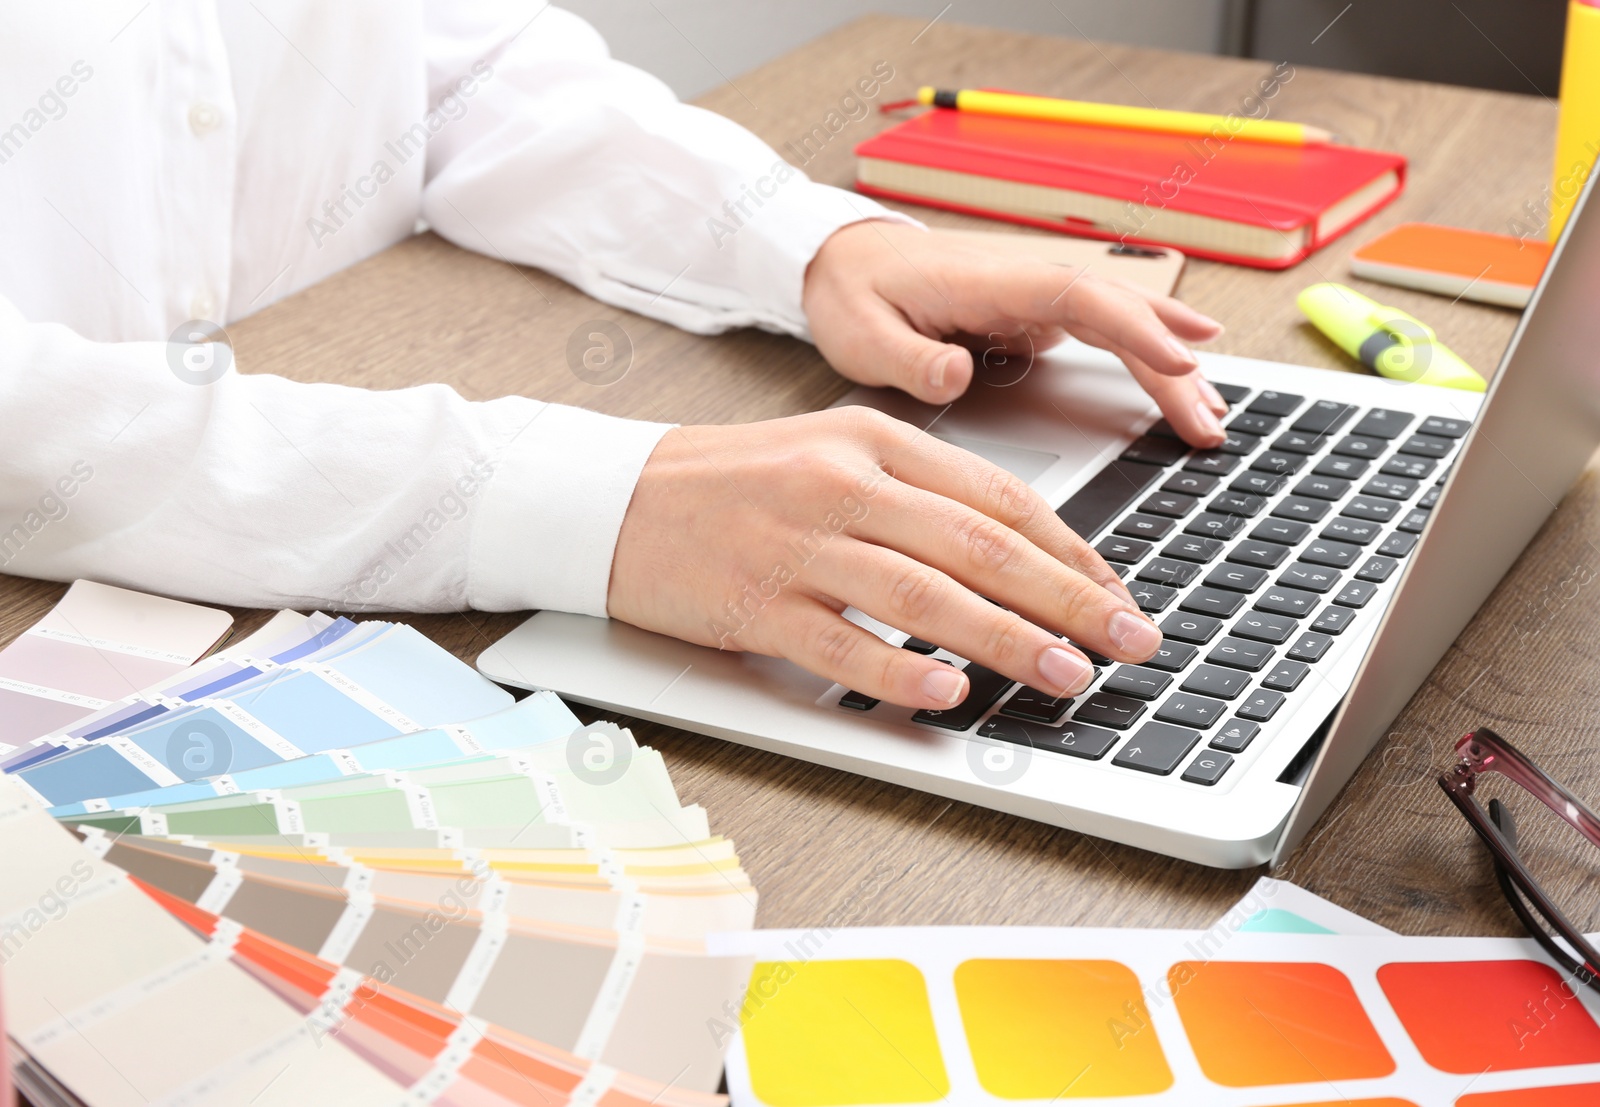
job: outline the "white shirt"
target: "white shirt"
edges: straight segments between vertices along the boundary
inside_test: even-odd
[[[640,470],[665,428],[517,397],[471,404],[441,385],[379,393],[232,371],[225,348],[167,343],[186,320],[234,321],[413,234],[419,219],[462,247],[551,271],[599,299],[705,334],[746,325],[806,337],[800,298],[805,267],[826,237],[846,222],[893,216],[863,197],[813,183],[732,121],[678,102],[657,79],[611,59],[594,29],[564,10],[514,0],[125,0],[5,5],[0,17],[0,570],[61,581],[80,576],[230,605],[410,610],[554,608],[603,615],[615,540]]]

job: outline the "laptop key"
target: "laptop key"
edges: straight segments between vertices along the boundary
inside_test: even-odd
[[[1252,538],[1245,538],[1236,543],[1227,555],[1227,560],[1234,563],[1270,569],[1275,568],[1291,553],[1289,547],[1268,541],[1258,541]]]
[[[1241,593],[1206,587],[1198,587],[1189,593],[1179,606],[1183,611],[1210,615],[1223,618],[1233,615],[1247,600],[1247,596]]]
[[[1243,751],[1260,731],[1258,723],[1236,717],[1229,720],[1209,744],[1212,748],[1234,753]]]
[[[1277,580],[1278,585],[1290,588],[1297,588],[1319,593],[1326,593],[1339,581],[1340,573],[1333,569],[1300,561],[1292,564],[1284,570]]]
[[[1376,591],[1376,585],[1370,582],[1352,580],[1346,584],[1334,598],[1333,602],[1338,605],[1353,608],[1359,608],[1365,605]]]
[[[1145,666],[1165,672],[1179,672],[1188,666],[1198,653],[1197,647],[1188,644],[1172,641],[1163,641],[1162,645],[1155,654],[1144,663]]]
[[[1317,522],[1326,515],[1331,505],[1325,501],[1290,495],[1280,501],[1271,512],[1272,516],[1307,522]]]
[[[1286,659],[1279,662],[1262,681],[1262,687],[1285,692],[1294,690],[1301,682],[1310,668],[1306,663]]]
[[[1240,385],[1212,382],[1213,386],[1218,393],[1230,407],[1238,404],[1251,394],[1250,387]]]
[[[1121,737],[1116,732],[1104,728],[1070,722],[1058,727],[1031,725],[1022,721],[997,716],[987,720],[977,733],[981,736],[1091,760],[1102,758]]]
[[[1283,693],[1268,689],[1259,689],[1248,697],[1237,710],[1238,716],[1247,720],[1260,722],[1269,721],[1284,701],[1285,697]]]
[[[1339,569],[1350,568],[1362,554],[1361,548],[1354,544],[1317,539],[1298,554],[1302,562]]]
[[[1275,652],[1270,645],[1230,636],[1222,639],[1206,656],[1206,663],[1226,666],[1250,672],[1260,671],[1272,657]]]
[[[1111,660],[1103,655],[1075,641],[1068,641],[1070,645],[1084,655],[1094,666],[1103,668],[1112,664]]]
[[[1203,583],[1207,587],[1224,589],[1237,592],[1252,592],[1266,581],[1269,573],[1263,568],[1226,562],[1210,571]]]
[[[1122,536],[1146,539],[1161,539],[1175,526],[1172,520],[1150,515],[1135,513],[1124,518],[1114,529],[1114,533]]]
[[[1417,539],[1415,535],[1399,531],[1390,534],[1378,548],[1377,553],[1392,557],[1402,557],[1407,555],[1415,546]]]
[[[1181,518],[1189,514],[1199,502],[1196,498],[1186,495],[1159,491],[1152,494],[1139,504],[1137,510],[1142,513],[1164,516],[1174,518]]]
[[[1158,466],[1141,462],[1117,459],[1102,468],[1056,510],[1056,514],[1072,531],[1086,538],[1097,534],[1122,512],[1141,497],[1151,486],[1161,479],[1163,470]]]
[[[1233,759],[1227,753],[1211,751],[1202,751],[1189,765],[1181,775],[1181,779],[1186,782],[1210,787],[1219,781],[1233,763]]]
[[[1073,702],[1071,697],[1056,697],[1028,686],[1023,686],[999,708],[999,714],[1009,717],[1046,724],[1052,724],[1063,715]]]
[[[1380,473],[1385,475],[1420,480],[1430,477],[1439,462],[1429,458],[1400,454],[1396,454],[1387,460],[1380,469]]]
[[[1181,691],[1228,700],[1236,698],[1251,682],[1247,674],[1234,669],[1202,664],[1189,674],[1180,687]]]
[[[1471,427],[1469,421],[1433,416],[1425,418],[1418,430],[1423,433],[1454,439],[1463,437]]]
[[[1248,521],[1240,516],[1206,512],[1192,519],[1183,529],[1186,534],[1224,539],[1230,539],[1236,536]]]
[[[1174,558],[1203,564],[1210,561],[1226,546],[1220,539],[1188,535],[1176,536],[1161,552],[1163,557]]]
[[[1321,531],[1319,537],[1325,539],[1363,545],[1375,539],[1382,528],[1375,522],[1355,519],[1341,515],[1331,520]]]
[[[1257,524],[1250,534],[1249,538],[1289,545],[1299,544],[1310,532],[1311,528],[1307,523],[1283,519],[1269,518]]]
[[[1271,496],[1281,491],[1288,483],[1288,478],[1278,475],[1248,470],[1235,478],[1229,486],[1230,491],[1259,496]]]
[[[1303,634],[1287,652],[1286,656],[1294,660],[1307,663],[1313,663],[1321,659],[1334,640],[1328,635],[1309,631]]]
[[[1158,613],[1166,609],[1178,593],[1177,589],[1160,584],[1142,581],[1134,581],[1128,587],[1133,598],[1143,612],[1150,613]]]
[[[1234,418],[1227,426],[1228,429],[1259,436],[1270,434],[1281,424],[1281,418],[1247,411]]]
[[[1280,417],[1286,416],[1296,410],[1304,401],[1303,396],[1272,391],[1262,391],[1246,409],[1247,412]]]
[[[1328,440],[1327,436],[1291,430],[1277,437],[1272,443],[1272,449],[1276,451],[1306,455],[1310,455],[1320,452]]]
[[[1206,615],[1190,613],[1175,613],[1159,624],[1165,638],[1181,642],[1202,645],[1210,641],[1221,627],[1223,623],[1220,619]]]
[[[1262,453],[1252,460],[1250,469],[1282,475],[1293,475],[1303,467],[1307,459],[1304,455],[1274,450],[1270,450]]]
[[[1324,609],[1311,624],[1312,630],[1336,636],[1349,626],[1355,617],[1355,612],[1348,608],[1331,606]]]
[[[1118,667],[1100,686],[1103,691],[1129,696],[1138,699],[1151,700],[1157,698],[1171,684],[1172,676],[1168,673],[1144,666],[1124,664]]]
[[[938,649],[937,644],[912,636],[902,643],[901,648],[922,655],[931,655]]]
[[[867,711],[877,706],[882,701],[852,690],[847,692],[838,700],[838,705],[843,708],[859,711]]]
[[[1314,473],[1302,480],[1294,489],[1294,495],[1332,501],[1342,499],[1351,489],[1351,481],[1342,478],[1319,476]]]
[[[1429,489],[1418,503],[1418,507],[1424,509],[1431,509],[1436,505],[1443,489],[1436,485]]]
[[[1367,482],[1362,489],[1362,495],[1381,496],[1398,500],[1405,500],[1414,495],[1419,486],[1417,481],[1409,478],[1379,475]]]
[[[1207,510],[1212,512],[1247,517],[1251,517],[1257,514],[1265,507],[1266,499],[1262,496],[1229,490],[1222,493],[1212,499],[1207,505]]]
[[[1179,692],[1171,696],[1163,703],[1154,716],[1157,721],[1206,730],[1227,712],[1227,704],[1221,701],[1202,696]]]
[[[1138,574],[1137,579],[1181,588],[1189,584],[1199,572],[1200,567],[1194,563],[1175,560],[1163,557],[1157,557],[1145,565]]]
[[[1309,614],[1320,599],[1317,594],[1289,587],[1274,585],[1261,594],[1255,605],[1256,609],[1267,613],[1288,615],[1298,618]]]
[[[1315,475],[1346,479],[1354,479],[1364,475],[1372,462],[1363,458],[1331,454],[1321,460],[1313,470]]]
[[[1380,522],[1386,522],[1395,517],[1399,510],[1398,505],[1392,501],[1375,497],[1363,496],[1358,495],[1343,507],[1342,514],[1359,519]]]
[[[1113,765],[1159,775],[1169,775],[1202,737],[1195,730],[1152,721],[1139,729],[1112,760]]]
[[[1253,452],[1260,444],[1261,438],[1255,435],[1232,429],[1228,429],[1223,443],[1217,448],[1224,453],[1239,455],[1247,455]]]
[[[969,689],[966,699],[950,708],[937,710],[919,710],[912,717],[913,721],[950,730],[963,731],[972,727],[1015,682],[1002,674],[975,663],[969,663],[964,669],[969,681]]]
[[[1365,414],[1350,431],[1355,435],[1392,440],[1400,435],[1416,417],[1408,413],[1380,408],[1375,408]]]
[[[1382,454],[1389,444],[1383,439],[1352,435],[1343,439],[1335,445],[1332,452],[1336,454],[1360,458],[1371,458]]]
[[[1441,459],[1449,453],[1455,444],[1453,439],[1415,433],[1398,447],[1398,453],[1436,459]]]
[[[1182,441],[1172,438],[1146,434],[1133,442],[1120,455],[1119,460],[1134,461],[1165,467],[1178,461],[1190,452],[1190,447]]]
[[[1220,478],[1202,473],[1194,473],[1179,471],[1168,478],[1161,487],[1162,491],[1198,497],[1208,494],[1220,483]]]
[[[1394,559],[1379,555],[1373,555],[1356,572],[1355,577],[1359,580],[1380,583],[1386,580],[1393,574],[1399,563]]]
[[[1214,451],[1197,451],[1185,464],[1183,468],[1187,471],[1207,474],[1222,475],[1229,473],[1238,465],[1240,457],[1215,449]]]
[[[1137,721],[1147,708],[1146,702],[1104,692],[1096,692],[1085,700],[1073,713],[1073,721],[1107,726],[1117,729],[1125,729]]]
[[[1299,629],[1295,617],[1271,612],[1251,611],[1242,616],[1229,631],[1231,635],[1277,645],[1284,642]]]
[[[1409,511],[1397,526],[1398,531],[1410,534],[1420,534],[1431,514],[1429,510],[1423,509]]]
[[[1111,536],[1104,539],[1094,547],[1101,557],[1110,562],[1136,563],[1144,558],[1153,547],[1151,543],[1135,539],[1118,536]]]
[[[1334,401],[1320,400],[1312,403],[1296,420],[1292,425],[1291,430],[1313,434],[1322,435],[1336,430],[1352,417],[1357,410],[1355,406]]]

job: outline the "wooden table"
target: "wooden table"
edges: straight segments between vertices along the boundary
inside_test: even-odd
[[[849,388],[807,344],[752,331],[704,339],[593,301],[545,273],[512,267],[423,234],[229,328],[244,368],[384,389],[442,379],[475,400],[516,392],[627,416],[689,422],[748,421],[825,407]],[[733,838],[762,896],[759,921],[766,927],[954,923],[1209,926],[1260,874],[1210,870],[1042,825],[647,723],[633,723],[636,735],[663,751],[684,800],[708,807],[714,829]],[[1600,488],[1592,467],[1394,725],[1392,731],[1281,875],[1404,933],[1518,933],[1494,886],[1486,855],[1432,781],[1454,738],[1479,722],[1494,722],[1577,790],[1598,799],[1594,722],[1600,661],[1600,587],[1562,584],[1591,576],[1600,526]],[[1285,274],[1191,261],[1179,294],[1229,327],[1216,350],[1345,370],[1346,358],[1301,321],[1292,298],[1310,282],[1348,278],[1346,252],[1384,228],[1418,218],[1501,232],[1550,179],[1556,106],[1537,98],[1297,68],[1272,103],[1273,116],[1324,126],[1357,143],[1404,152],[1412,161],[1407,193],[1366,225]],[[807,133],[880,61],[894,70],[881,99],[906,98],[920,85],[1017,87],[1048,94],[1213,111],[1236,110],[1272,65],[874,16],[839,30],[711,93],[703,105],[733,117],[779,148]],[[1423,316],[1473,365],[1494,366],[1518,318],[1513,312],[1373,286],[1372,294]],[[633,366],[618,384],[596,388],[567,370],[567,338],[591,320],[615,320],[632,340]],[[523,616],[471,614],[403,618],[469,660]],[[0,582],[0,640],[7,640],[47,610],[61,588],[7,577]],[[876,113],[847,125],[804,167],[815,179],[847,186],[852,178],[851,146],[889,122]],[[997,226],[918,208],[914,213],[934,225]],[[240,612],[240,629],[254,629],[264,613]]]

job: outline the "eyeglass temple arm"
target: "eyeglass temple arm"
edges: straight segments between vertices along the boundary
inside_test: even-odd
[[[1462,738],[1456,745],[1462,764],[1473,776],[1486,772],[1496,772],[1518,784],[1537,798],[1581,834],[1600,848],[1600,818],[1579,799],[1539,768],[1508,741],[1489,728],[1481,728]]]

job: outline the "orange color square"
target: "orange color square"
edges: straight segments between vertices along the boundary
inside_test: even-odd
[[[1446,1072],[1464,1074],[1600,1062],[1600,1030],[1575,995],[1575,990],[1551,967],[1539,962],[1521,960],[1453,963],[1391,963],[1378,969],[1378,981],[1405,1028],[1427,1063]]]
[[[1456,1101],[1456,1107],[1591,1107],[1600,1102],[1600,1084],[1585,1084],[1533,1089],[1471,1094],[1464,1096]]]
[[[1243,1087],[1375,1078],[1393,1074],[1396,1066],[1345,974],[1330,966],[1313,963],[1211,962],[1178,962],[1168,973],[1177,1008],[1200,1066],[1209,1079],[1224,1086]]]

